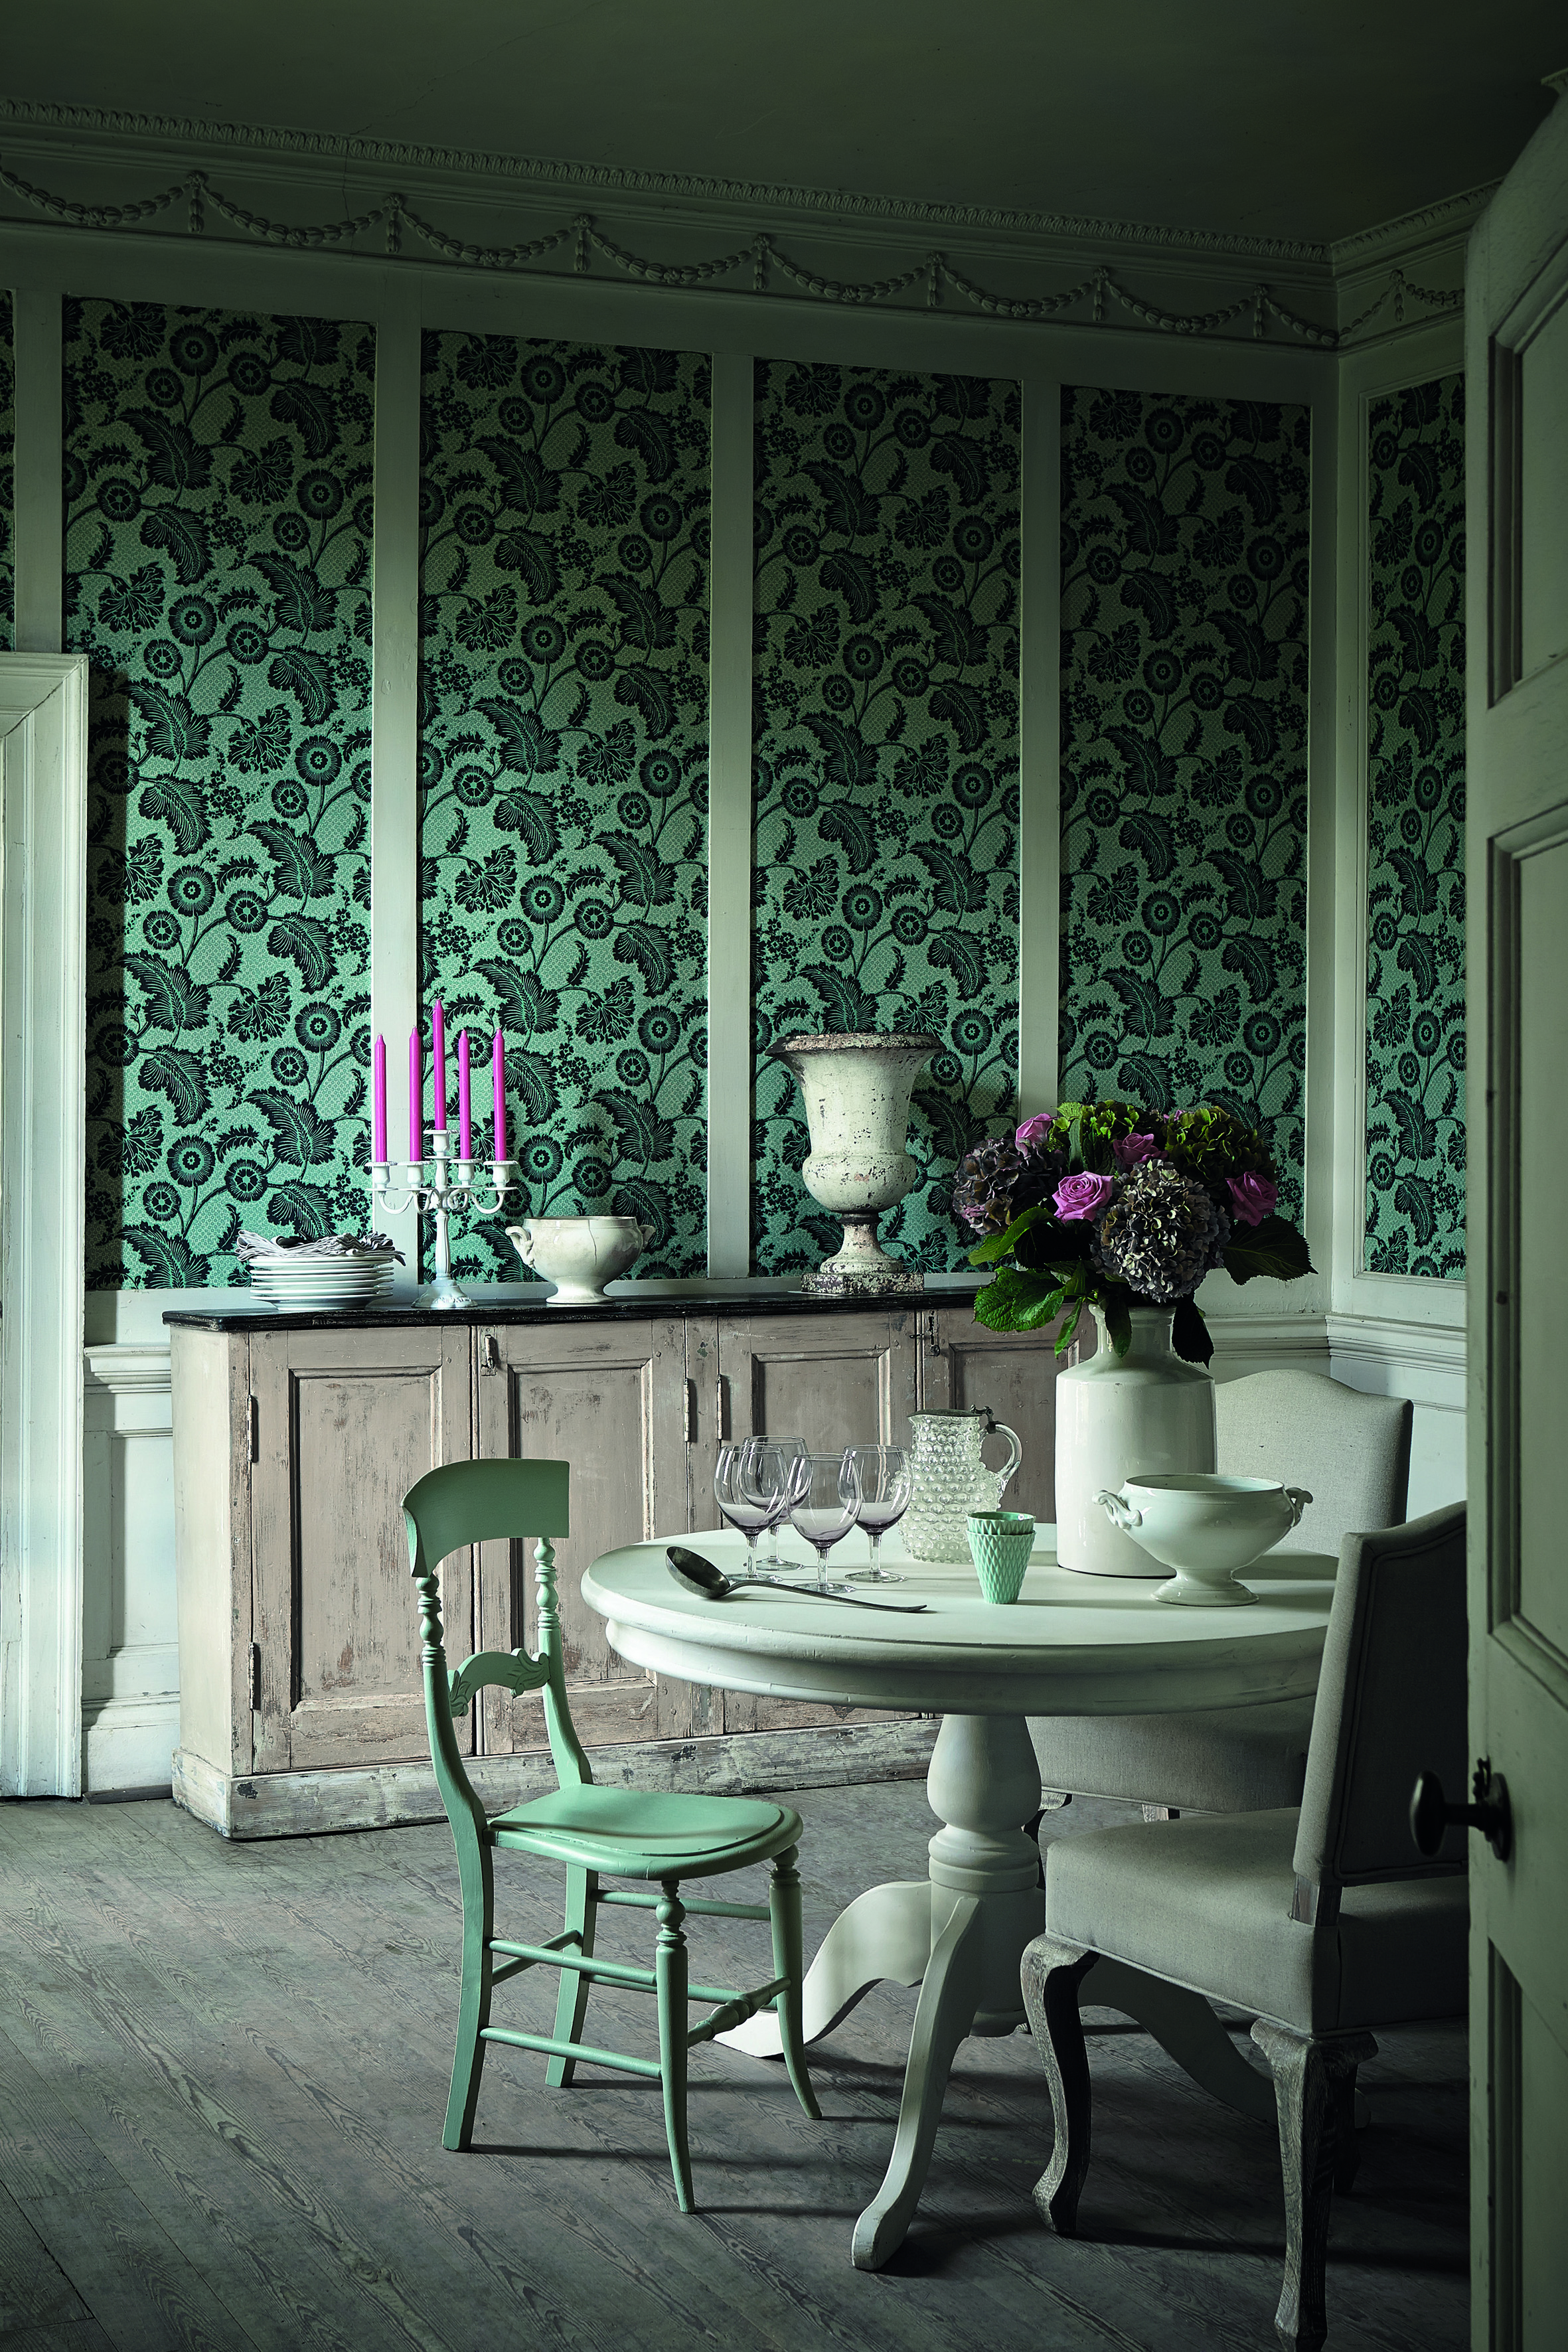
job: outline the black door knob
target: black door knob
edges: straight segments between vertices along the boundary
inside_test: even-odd
[[[1489,1759],[1482,1759],[1476,1765],[1473,1781],[1473,1801],[1466,1806],[1447,1803],[1439,1777],[1430,1771],[1420,1774],[1413,1792],[1409,1816],[1413,1841],[1420,1853],[1430,1859],[1438,1853],[1447,1827],[1458,1824],[1481,1831],[1498,1859],[1506,1863],[1511,1850],[1511,1816],[1506,1780],[1492,1771]]]

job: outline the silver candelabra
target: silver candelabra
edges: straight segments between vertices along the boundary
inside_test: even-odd
[[[516,1162],[504,1159],[483,1163],[463,1159],[450,1160],[447,1131],[439,1129],[429,1131],[432,1154],[428,1176],[424,1160],[400,1163],[401,1181],[394,1181],[392,1162],[372,1162],[373,1207],[397,1214],[411,1206],[434,1213],[436,1223],[436,1280],[427,1305],[436,1309],[457,1309],[472,1303],[451,1276],[448,1220],[455,1203],[486,1217],[500,1214],[506,1194],[517,1188]]]

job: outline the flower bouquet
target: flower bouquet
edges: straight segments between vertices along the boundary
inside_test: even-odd
[[[1290,1281],[1312,1270],[1305,1237],[1278,1209],[1275,1172],[1262,1137],[1224,1107],[1205,1105],[1164,1115],[1116,1100],[1064,1106],[1025,1120],[1013,1136],[982,1142],[961,1161],[954,1196],[955,1214],[983,1237],[969,1253],[972,1264],[998,1267],[974,1302],[977,1319],[997,1330],[1032,1330],[1062,1318],[1055,1346],[1058,1356],[1069,1346],[1085,1304],[1102,1312],[1110,1343],[1120,1357],[1129,1349],[1132,1307],[1171,1307],[1173,1348],[1188,1361],[1207,1364],[1214,1347],[1194,1294],[1205,1274],[1222,1266],[1238,1285],[1262,1275]]]

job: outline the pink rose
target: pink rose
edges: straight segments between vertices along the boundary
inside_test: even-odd
[[[1157,1154],[1158,1149],[1156,1139],[1152,1134],[1134,1133],[1113,1142],[1112,1150],[1119,1167],[1124,1171],[1129,1171],[1149,1158]]]
[[[1053,1195],[1053,1204],[1059,1219],[1064,1222],[1090,1219],[1110,1203],[1114,1192],[1114,1180],[1110,1176],[1086,1171],[1066,1176],[1058,1184]]]
[[[1052,1114],[1042,1113],[1032,1115],[1016,1129],[1015,1139],[1016,1147],[1021,1151],[1036,1144],[1044,1144],[1052,1124]]]
[[[1272,1180],[1249,1171],[1241,1176],[1227,1178],[1226,1181],[1233,1203],[1233,1213],[1237,1223],[1255,1227],[1276,1210],[1278,1188]]]

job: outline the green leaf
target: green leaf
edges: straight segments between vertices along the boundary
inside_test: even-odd
[[[1123,822],[1119,837],[1121,846],[1142,856],[1150,879],[1156,882],[1163,879],[1173,870],[1176,856],[1173,830],[1169,821],[1158,814],[1144,811],[1135,811]]]
[[[642,1167],[671,1156],[674,1145],[673,1123],[660,1117],[649,1100],[616,1090],[599,1093],[594,1098],[616,1127],[621,1160]]]
[[[559,506],[559,486],[556,477],[533,449],[504,438],[480,436],[474,446],[490,460],[502,478],[504,503],[530,515],[554,510]]]
[[[274,885],[283,895],[302,900],[331,893],[334,884],[334,862],[330,856],[319,854],[311,838],[271,820],[253,820],[247,830],[264,844],[274,863]]]
[[[969,1261],[973,1265],[990,1265],[1012,1253],[1019,1237],[1036,1225],[1051,1218],[1054,1213],[1048,1204],[1040,1202],[1026,1210],[1000,1234],[987,1237],[968,1252]]]
[[[517,571],[533,603],[543,604],[555,594],[559,587],[559,573],[552,548],[547,541],[521,530],[506,533],[495,543],[494,559],[498,571]]]
[[[957,734],[961,750],[969,754],[980,750],[987,740],[988,725],[984,697],[978,688],[960,679],[949,679],[933,688],[927,705],[931,719],[950,722]]]
[[[629,835],[610,833],[600,835],[599,845],[614,861],[618,871],[623,901],[646,909],[655,905],[672,903],[674,897],[675,868],[662,861],[652,847]]]
[[[137,1066],[137,1079],[143,1092],[167,1094],[180,1125],[191,1126],[205,1118],[210,1108],[210,1097],[202,1057],[184,1048],[169,1046],[160,1047],[142,1056]]]
[[[334,971],[335,961],[330,930],[321,918],[290,912],[280,917],[268,934],[268,953],[295,964],[307,989],[315,993],[323,988]]]
[[[954,913],[974,912],[984,908],[989,877],[972,865],[970,861],[941,844],[916,843],[911,845],[931,877],[933,903],[944,911]]]
[[[209,1263],[205,1256],[194,1254],[185,1236],[156,1227],[128,1225],[123,1228],[123,1238],[142,1255],[153,1286],[167,1288],[204,1287],[209,1280]]]
[[[655,484],[668,479],[675,467],[675,446],[670,422],[658,412],[647,407],[632,407],[623,412],[617,419],[615,433],[616,445],[635,451],[643,460],[648,481]]]
[[[553,1116],[559,1102],[552,1065],[539,1055],[525,1049],[508,1049],[506,1067],[509,1088],[520,1100],[527,1118],[535,1125],[543,1124]]]
[[[936,658],[962,668],[981,657],[984,648],[984,630],[974,624],[967,611],[936,595],[917,593],[909,601],[922,613],[934,633]]]
[[[815,737],[825,756],[824,773],[827,780],[852,791],[876,778],[876,748],[867,744],[858,731],[838,719],[820,713],[802,713],[802,721]]]
[[[1152,1039],[1172,1034],[1174,1028],[1175,1001],[1166,997],[1151,978],[1136,971],[1116,970],[1103,975],[1122,1002],[1124,1018],[1121,1025],[1125,1035]]]
[[[934,471],[951,475],[963,502],[972,506],[981,502],[987,487],[982,445],[956,435],[943,435],[931,444],[930,461]]]
[[[1000,1269],[990,1284],[974,1296],[975,1318],[991,1329],[1001,1331],[1036,1330],[1055,1320],[1067,1303],[1061,1286],[1037,1276],[1016,1268],[1007,1267]]]
[[[869,559],[854,550],[847,548],[830,551],[819,564],[818,583],[826,593],[843,594],[852,623],[858,625],[869,621],[877,609],[878,598],[875,572]]]
[[[952,971],[961,998],[966,1003],[981,995],[986,976],[986,966],[980,944],[971,934],[958,929],[945,929],[930,933],[924,947],[928,962],[933,968]]]
[[[1295,1279],[1313,1271],[1306,1239],[1289,1221],[1276,1213],[1264,1218],[1256,1227],[1237,1226],[1222,1255],[1225,1268],[1238,1286],[1259,1276],[1286,1281]]]
[[[824,1005],[825,1026],[829,1033],[850,1034],[875,1028],[877,1014],[876,1002],[866,994],[854,976],[833,966],[813,964],[803,968],[800,977],[816,989]]]
[[[319,1238],[331,1230],[332,1205],[326,1189],[296,1177],[280,1182],[266,1202],[267,1212],[273,1223],[287,1227],[301,1238]]]
[[[180,777],[159,777],[145,784],[138,802],[140,814],[154,822],[166,823],[171,828],[178,852],[189,856],[209,839],[210,828],[205,794],[198,783]]]
[[[528,776],[550,772],[559,765],[560,735],[545,728],[536,712],[497,698],[479,698],[474,707],[489,720],[501,739],[501,759],[503,769]]]
[[[503,961],[480,960],[475,968],[489,983],[497,997],[501,1025],[525,1037],[550,1033],[559,1022],[559,997],[556,992],[544,988],[536,974]]]
[[[174,507],[156,507],[144,516],[140,533],[142,543],[150,550],[166,550],[174,562],[177,582],[187,586],[201,579],[211,567],[210,548],[205,525],[198,520],[184,515]]]
[[[616,702],[637,709],[641,714],[649,735],[657,740],[668,733],[674,719],[674,702],[670,683],[665,676],[643,665],[629,665],[617,672],[615,689]]]
[[[635,962],[652,994],[661,996],[668,991],[674,979],[675,959],[669,933],[647,922],[635,919],[617,928],[613,952],[616,961]]]
[[[286,648],[275,656],[268,668],[268,683],[275,688],[296,696],[308,724],[319,725],[335,706],[336,698],[330,663],[324,655],[303,648]]]
[[[549,802],[539,795],[522,791],[509,791],[494,804],[493,821],[498,833],[517,832],[532,865],[542,867],[552,858],[558,846],[558,832],[553,811]]]
[[[608,576],[601,583],[621,614],[621,641],[645,653],[669,646],[676,639],[676,614],[651,587],[625,573]]]
[[[276,387],[269,404],[270,415],[277,422],[294,425],[300,433],[307,454],[313,458],[324,457],[332,448],[337,438],[336,404],[332,394],[318,383],[298,379]]]
[[[210,738],[210,719],[195,715],[186,698],[157,685],[129,681],[126,692],[149,723],[147,743],[153,753],[174,761],[202,758],[207,751]]]
[[[1175,1353],[1185,1360],[1206,1365],[1213,1359],[1214,1344],[1204,1316],[1191,1297],[1178,1300],[1173,1318],[1172,1340]]]
[[[248,1105],[260,1112],[271,1129],[275,1150],[279,1160],[300,1167],[331,1161],[336,1154],[334,1123],[321,1117],[310,1102],[275,1090],[266,1089],[253,1092],[248,1097]]]
[[[1109,1291],[1103,1305],[1107,1333],[1117,1358],[1125,1357],[1131,1346],[1131,1331],[1129,1293],[1119,1285],[1116,1289]]]
[[[832,464],[809,460],[801,467],[821,493],[825,502],[826,528],[851,539],[876,529],[879,503],[860,481]]]

